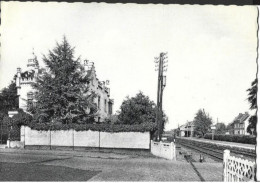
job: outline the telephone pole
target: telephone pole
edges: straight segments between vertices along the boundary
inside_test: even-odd
[[[165,64],[168,62],[167,58],[167,53],[162,53],[164,52],[160,53],[159,57],[155,57],[156,69],[155,71],[158,71],[158,80],[157,97],[157,106],[156,117],[156,121],[158,129],[158,135],[157,140],[160,141],[161,139],[162,134],[163,130],[162,128],[163,120],[162,99],[163,101],[163,89],[165,88],[166,84],[166,76],[164,76],[164,72],[168,71],[167,70],[167,66],[169,66]]]

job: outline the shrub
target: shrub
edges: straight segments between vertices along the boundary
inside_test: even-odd
[[[255,136],[243,135],[234,135],[218,134],[214,134],[214,140],[226,141],[231,142],[243,143],[248,144],[256,144],[256,138]],[[209,133],[204,136],[205,139],[212,139],[212,135],[213,134]]]
[[[16,126],[27,125],[29,125],[32,121],[32,116],[30,114],[23,112],[25,111],[20,110],[19,109],[18,114],[15,114],[12,118],[12,122],[13,120],[12,124]]]
[[[51,130],[55,131],[56,130],[65,130],[74,129],[77,131],[83,131],[90,130],[94,131],[111,132],[144,132],[148,131],[152,132],[156,130],[158,128],[157,127],[156,123],[147,123],[149,122],[145,123],[133,125],[115,124],[100,123],[102,124],[71,124],[51,123],[32,123],[27,126],[31,127],[33,129],[40,131],[44,131]]]

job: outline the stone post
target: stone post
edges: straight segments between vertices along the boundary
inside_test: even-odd
[[[173,142],[171,142],[170,147],[171,156],[171,160],[176,160],[175,151],[175,146]]]
[[[22,142],[23,146],[24,149],[25,143],[25,126],[21,126],[20,131],[20,141]]]
[[[226,182],[230,180],[228,180],[227,167],[227,161],[230,155],[230,150],[226,149],[225,151],[224,149],[223,160],[223,181]]]
[[[10,139],[8,139],[7,142],[7,148],[10,148]]]

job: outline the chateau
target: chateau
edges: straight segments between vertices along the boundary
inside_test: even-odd
[[[16,80],[17,94],[19,97],[19,107],[25,111],[26,111],[30,105],[35,105],[36,101],[34,98],[34,90],[31,85],[36,81],[37,76],[43,74],[47,70],[44,68],[40,68],[37,58],[33,53],[33,58],[28,60],[27,67],[26,71],[22,72],[21,68],[17,68]],[[110,87],[108,89],[109,81],[101,81],[97,78],[94,63],[89,63],[86,61],[84,61],[84,68],[87,75],[90,79],[90,83],[85,84],[89,86],[90,91],[94,91],[98,96],[93,101],[97,104],[98,110],[98,114],[96,120],[98,122],[102,122],[113,113],[112,108],[113,110],[113,101],[110,97]]]

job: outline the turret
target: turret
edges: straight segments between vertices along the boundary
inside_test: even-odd
[[[33,54],[33,58],[32,59],[28,59],[28,64],[27,65],[28,71],[30,71],[34,70],[36,75],[38,75],[39,68],[39,64],[36,56],[34,53],[34,49],[32,53]]]

